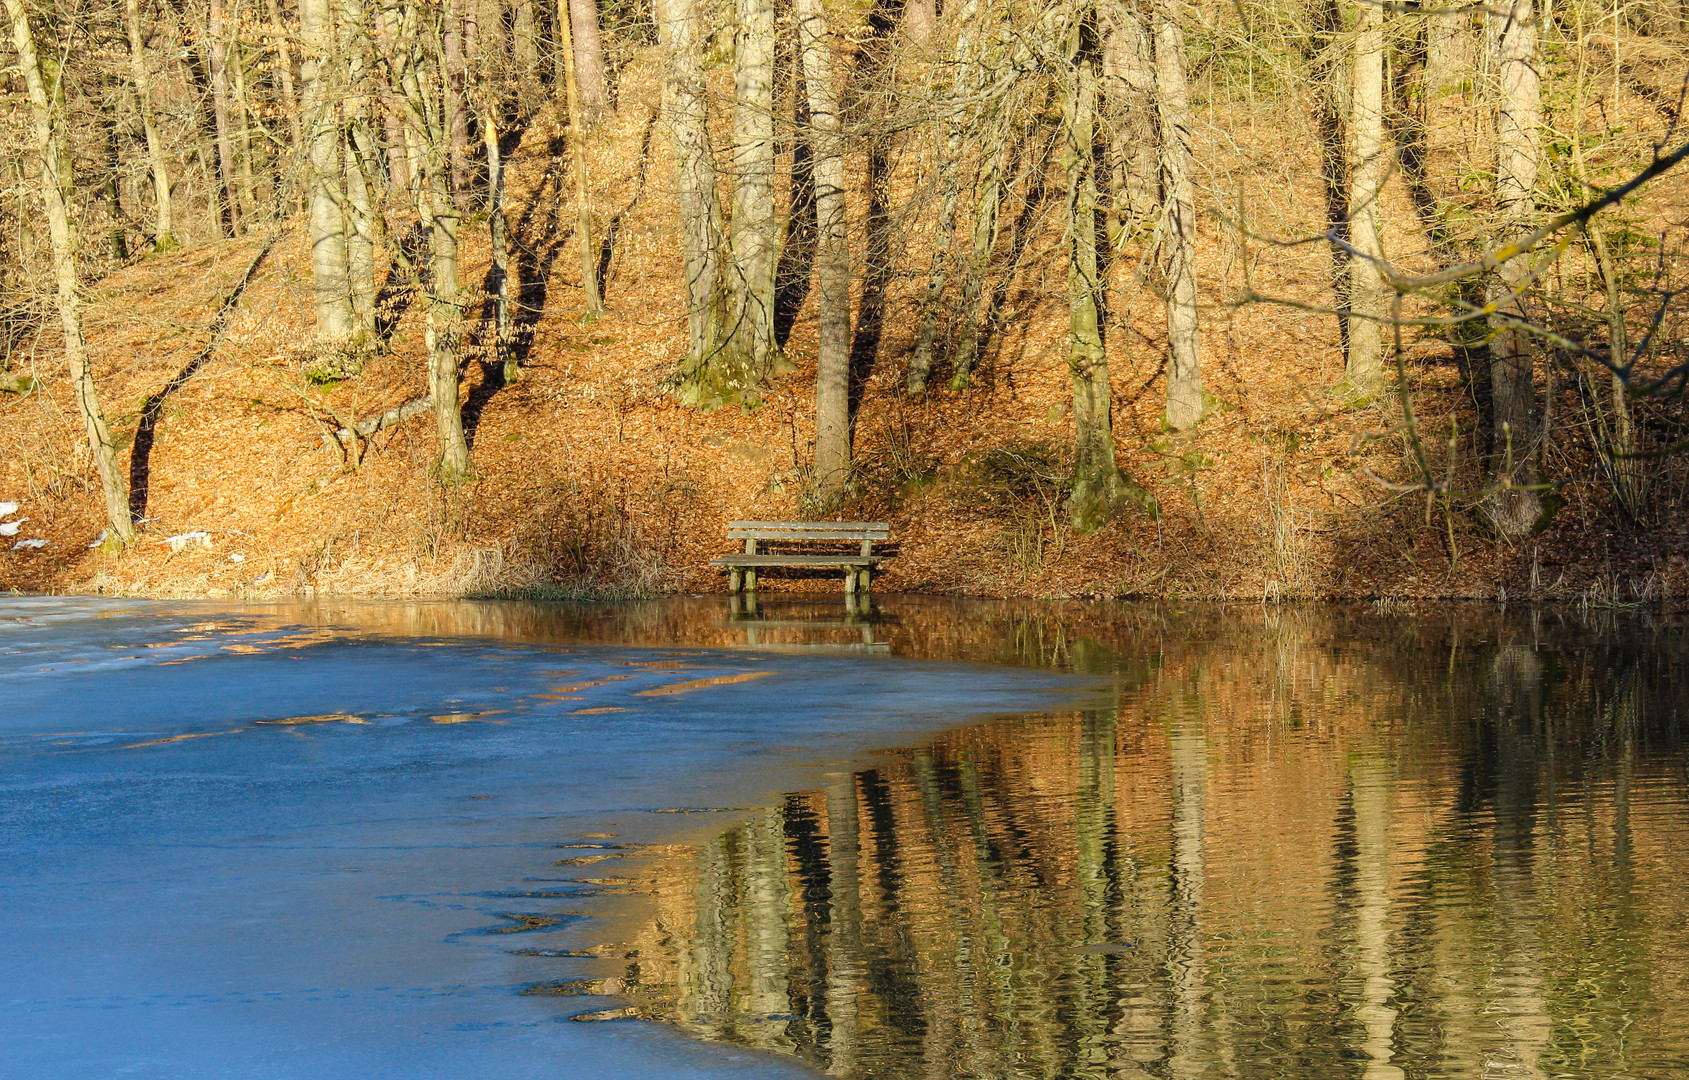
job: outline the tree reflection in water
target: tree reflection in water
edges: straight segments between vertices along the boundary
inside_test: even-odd
[[[1333,626],[1332,615],[1262,615],[1184,637],[1162,630],[1062,640],[1067,664],[1117,676],[1112,708],[1007,719],[951,733],[761,810],[692,851],[647,862],[655,914],[630,951],[626,990],[639,1015],[670,1020],[701,1036],[780,1051],[845,1077],[1655,1077],[1688,1072],[1689,876],[1677,846],[1686,830],[1683,647],[1676,632],[1510,622]],[[1046,642],[1064,629],[1020,627],[1018,641]]]

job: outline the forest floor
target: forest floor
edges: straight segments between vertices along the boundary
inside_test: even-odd
[[[584,317],[565,142],[553,115],[536,117],[512,157],[510,210],[522,288],[522,378],[507,387],[498,376],[484,319],[472,331],[463,390],[476,478],[446,490],[429,478],[436,451],[428,412],[346,450],[326,434],[350,416],[367,417],[421,395],[426,380],[420,306],[399,300],[390,346],[353,379],[322,387],[304,377],[313,311],[301,218],[287,217],[266,257],[260,232],[143,259],[93,284],[85,314],[101,394],[144,509],[139,541],[117,555],[100,550],[101,503],[50,326],[25,349],[43,382],[37,393],[0,396],[0,500],[21,502],[22,537],[45,546],[0,551],[0,589],[162,596],[457,595],[621,596],[725,589],[708,560],[727,551],[726,521],[818,517],[805,495],[814,418],[814,310],[800,308],[786,349],[797,370],[776,379],[759,408],[705,413],[676,405],[665,385],[686,347],[668,144],[657,118],[653,62],[623,70],[619,112],[590,146],[595,229],[607,235],[606,312]],[[1548,463],[1565,505],[1539,537],[1512,546],[1489,535],[1470,501],[1390,488],[1415,472],[1395,393],[1358,407],[1334,392],[1344,368],[1336,318],[1287,304],[1227,305],[1247,281],[1256,291],[1301,301],[1330,295],[1329,249],[1251,244],[1215,216],[1202,223],[1203,370],[1213,410],[1194,433],[1170,434],[1161,427],[1162,304],[1132,281],[1137,252],[1116,260],[1110,345],[1116,439],[1122,468],[1159,500],[1159,517],[1136,512],[1084,537],[1068,531],[1063,503],[1072,432],[1068,371],[1057,188],[1022,217],[1020,241],[1033,255],[999,293],[997,327],[972,384],[953,392],[942,369],[925,396],[903,392],[933,240],[907,234],[881,319],[858,318],[862,398],[855,436],[857,474],[849,501],[824,516],[890,521],[897,554],[880,571],[875,589],[987,596],[1223,598],[1534,598],[1613,606],[1689,603],[1689,546],[1680,473],[1663,469],[1654,490],[1658,527],[1628,529],[1609,505],[1598,473],[1572,455]],[[1431,466],[1475,491],[1481,463],[1472,393],[1449,345],[1409,341],[1404,371]],[[1325,194],[1315,166],[1238,148],[1205,195],[1219,205],[1246,205],[1254,228],[1280,236],[1318,235]],[[466,284],[479,285],[488,262],[484,213],[465,217]],[[1415,233],[1411,203],[1393,182],[1385,229]],[[251,267],[250,282],[207,356],[216,310]],[[838,590],[837,580],[764,578],[768,589]],[[1210,106],[1210,124],[1256,124],[1220,103]],[[1680,185],[1655,197],[1688,206]]]

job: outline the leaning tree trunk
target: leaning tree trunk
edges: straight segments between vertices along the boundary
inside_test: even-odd
[[[688,316],[689,344],[686,358],[680,366],[681,381],[679,397],[691,405],[706,399],[707,372],[719,347],[721,331],[721,243],[723,224],[708,126],[707,94],[700,59],[698,0],[655,0],[659,28],[666,50],[667,68],[663,85],[664,113],[669,125],[675,163]]]
[[[146,69],[144,41],[141,27],[138,0],[125,0],[125,19],[129,48],[130,69],[136,92],[138,112],[147,146],[148,163],[153,183],[155,202],[154,248],[161,253],[180,247],[174,232],[171,187],[165,155],[151,99],[151,79]]]
[[[1063,121],[1067,183],[1066,245],[1068,259],[1069,361],[1076,429],[1076,468],[1068,509],[1074,531],[1088,532],[1119,516],[1129,487],[1117,464],[1112,429],[1109,372],[1102,334],[1101,280],[1097,246],[1098,201],[1095,174],[1096,109],[1098,56],[1094,8],[1080,8],[1067,31]]]
[[[340,142],[334,98],[340,88],[333,77],[341,57],[335,55],[334,0],[299,0],[302,56],[301,70],[302,98],[307,143],[306,180],[318,348],[327,354],[343,350],[352,332],[353,320],[346,239],[342,206]]]
[[[1196,232],[1189,99],[1186,75],[1184,35],[1178,21],[1179,0],[1160,0],[1155,14],[1154,46],[1163,192],[1166,218],[1162,248],[1169,344],[1166,420],[1175,431],[1193,428],[1203,416],[1203,397],[1195,272]]]
[[[774,135],[774,72],[775,24],[773,0],[737,0],[738,32],[736,39],[736,96],[734,112],[733,205],[730,240],[733,264],[731,275],[734,325],[729,328],[731,377],[739,391],[754,390],[774,367],[774,302],[779,243],[779,224],[774,195],[776,145]]]
[[[1490,480],[1493,489],[1485,501],[1486,514],[1499,534],[1514,541],[1532,534],[1544,512],[1537,488],[1539,440],[1533,351],[1528,333],[1506,321],[1527,317],[1522,300],[1508,299],[1527,285],[1529,266],[1526,257],[1516,257],[1500,266],[1488,299],[1500,309],[1493,320],[1489,349],[1493,414],[1492,418]],[[1496,200],[1503,242],[1529,230],[1535,213],[1534,196],[1538,165],[1538,131],[1541,110],[1535,18],[1531,0],[1512,0],[1504,13],[1493,15],[1495,66],[1498,75]]]
[[[1363,399],[1377,393],[1382,381],[1382,327],[1385,314],[1385,284],[1381,269],[1382,250],[1378,204],[1384,176],[1384,61],[1385,35],[1381,8],[1368,0],[1356,4],[1357,28],[1350,107],[1352,150],[1347,217],[1353,253],[1349,281],[1349,328],[1345,375],[1350,391]]]
[[[815,486],[823,504],[831,504],[842,495],[852,467],[849,395],[851,336],[850,258],[848,246],[845,189],[846,179],[833,60],[834,47],[821,0],[796,0],[795,10],[810,117],[817,230],[816,261],[818,338],[817,355]]]
[[[61,115],[54,108],[63,104],[57,81],[50,86],[44,81],[33,32],[23,0],[5,0],[27,97],[35,147],[39,156],[41,196],[47,212],[57,301],[67,364],[104,497],[109,535],[122,544],[132,541],[134,535],[123,478],[116,459],[116,451],[102,409],[84,345],[78,295],[78,267],[69,205],[74,174],[64,146]]]
[[[604,52],[596,0],[564,0],[565,11],[559,11],[559,24],[567,22],[580,107],[588,124],[595,126],[602,117],[608,103]]]
[[[488,218],[491,259],[486,288],[494,303],[495,357],[501,369],[503,382],[508,386],[518,380],[520,372],[517,356],[513,346],[513,326],[511,317],[507,223],[504,207],[505,171],[501,153],[495,105],[490,104],[481,111],[480,122],[486,157],[488,180]]]

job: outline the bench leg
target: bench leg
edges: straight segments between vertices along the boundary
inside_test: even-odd
[[[847,567],[844,572],[844,588],[847,599],[853,598],[857,590],[857,578],[855,569]]]
[[[744,590],[750,592],[755,592],[757,588],[757,571],[753,568],[747,568],[743,571],[744,577]]]
[[[742,570],[738,568],[730,568],[729,575],[730,595],[739,595],[743,590],[744,583]]]
[[[871,569],[867,567],[863,567],[858,572],[858,578],[857,591],[860,595],[865,596],[869,593],[870,589],[871,575]]]

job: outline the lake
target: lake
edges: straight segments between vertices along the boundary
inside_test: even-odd
[[[811,598],[767,599],[756,609],[709,596],[610,606],[457,602],[256,605],[0,598],[0,1075],[24,1077],[1071,1077],[1655,1077],[1689,1074],[1689,875],[1677,847],[1689,834],[1682,623],[1601,611],[1070,604],[877,597],[866,612]]]

